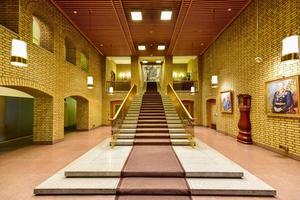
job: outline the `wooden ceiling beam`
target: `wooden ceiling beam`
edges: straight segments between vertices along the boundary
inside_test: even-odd
[[[122,2],[122,0],[111,0],[116,15],[120,26],[122,30],[124,36],[126,40],[128,46],[130,50],[132,55],[136,55],[136,51],[135,47],[131,34],[129,26],[127,20],[124,10]]]
[[[182,0],[180,9],[176,22],[173,32],[168,49],[167,54],[168,55],[173,55],[174,49],[175,48],[180,34],[181,34],[183,26],[184,26],[186,19],[189,13],[190,7],[191,9],[192,1],[194,0]]]

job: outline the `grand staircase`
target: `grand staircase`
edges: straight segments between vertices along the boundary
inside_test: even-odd
[[[144,145],[163,145],[186,146],[194,145],[192,137],[185,129],[182,121],[179,117],[169,97],[163,96],[158,92],[156,83],[149,82],[147,85],[147,91],[141,96],[136,96],[129,108],[123,121],[119,129],[113,133],[113,139],[111,143],[112,146]]]

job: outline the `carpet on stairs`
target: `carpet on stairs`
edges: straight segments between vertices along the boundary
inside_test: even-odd
[[[133,147],[122,170],[121,179],[118,186],[116,199],[121,200],[150,200],[154,199],[167,200],[191,200],[190,191],[185,176],[184,170],[171,145],[170,133],[169,133],[161,96],[157,91],[157,87],[156,83],[147,83],[147,90],[142,99],[142,103]],[[151,109],[151,104],[152,102],[155,109]],[[154,125],[158,122],[157,126]]]

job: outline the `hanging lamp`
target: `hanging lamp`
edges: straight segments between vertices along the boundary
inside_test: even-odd
[[[19,67],[26,67],[28,66],[27,61],[27,43],[24,41],[18,39],[14,39],[12,40],[11,49],[11,65]]]
[[[282,40],[282,46],[281,61],[287,61],[292,60],[299,59],[300,55],[300,36],[295,34],[290,34]],[[291,1],[292,0],[288,0],[288,5],[289,9],[287,10],[291,11],[289,12],[288,21],[292,21],[291,12],[292,8]]]
[[[256,56],[254,60],[256,61],[254,62],[261,63],[263,61],[262,57],[259,56],[259,0],[256,0]]]
[[[289,36],[283,39],[282,44],[282,50],[281,61],[286,61],[290,60],[299,59],[300,55],[300,36],[298,35],[291,35],[293,36]]]

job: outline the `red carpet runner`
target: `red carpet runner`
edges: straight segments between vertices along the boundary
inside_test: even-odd
[[[164,200],[191,200],[190,191],[187,183],[185,179],[185,173],[172,147],[162,100],[160,95],[157,91],[156,83],[147,83],[147,90],[143,97],[136,133],[134,144],[133,148],[123,168],[120,182],[118,186],[116,200],[136,200],[140,199],[151,200],[155,199]]]

